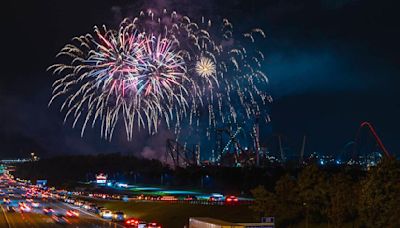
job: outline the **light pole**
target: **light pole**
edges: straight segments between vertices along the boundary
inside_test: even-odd
[[[309,209],[307,203],[303,202],[303,205],[306,209],[306,228],[310,227],[309,226]]]
[[[201,188],[205,188],[204,187],[205,184],[207,185],[209,179],[209,175],[204,175],[206,176],[201,176]],[[204,179],[206,179],[206,184],[205,182],[204,184]]]

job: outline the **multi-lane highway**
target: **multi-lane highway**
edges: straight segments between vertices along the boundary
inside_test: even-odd
[[[72,205],[66,204],[60,201],[52,199],[34,199],[34,202],[39,203],[39,207],[32,207],[32,202],[28,202],[24,196],[27,192],[20,188],[16,188],[9,184],[6,179],[0,184],[1,202],[2,200],[0,215],[0,227],[18,228],[23,227],[103,227],[124,227],[120,224],[102,219],[96,215],[79,208]],[[70,217],[66,216],[68,210],[74,210],[79,213],[79,217]],[[51,214],[44,214],[43,209],[48,207],[52,208],[55,211]],[[24,212],[19,205],[24,204],[29,206],[28,210]],[[62,221],[58,220],[56,215],[62,218]]]
[[[115,223],[101,219],[96,216],[83,211],[79,214],[81,215],[77,218],[67,218],[67,224],[59,224],[49,215],[45,215],[41,209],[32,209],[32,211],[27,213],[23,212],[22,214],[17,208],[17,212],[8,212],[5,206],[2,205],[1,227],[61,227],[102,227],[121,227]],[[65,215],[67,210],[71,209],[70,206],[59,202],[50,202],[41,204],[45,207],[50,206],[58,213]]]

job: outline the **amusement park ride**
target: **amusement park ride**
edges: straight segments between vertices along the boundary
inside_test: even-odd
[[[383,156],[387,158],[393,157],[388,151],[371,123],[367,122],[362,122],[357,132],[354,142],[354,148],[352,156],[352,162],[355,164],[367,166],[372,166],[376,165],[379,159]],[[373,139],[373,143],[368,146],[367,140],[363,140],[362,133],[362,129],[367,129]]]
[[[258,124],[256,124],[250,134],[253,142],[253,148],[243,147],[240,142],[242,136],[246,134],[241,126],[235,126],[229,125],[228,127],[216,129],[215,133],[215,148],[212,152],[212,158],[208,161],[202,161],[200,158],[200,146],[196,145],[190,150],[186,145],[182,145],[177,141],[169,138],[166,143],[166,162],[171,159],[175,167],[179,167],[205,165],[213,165],[233,167],[246,166],[264,166],[270,164],[281,164],[295,161],[296,164],[301,165],[317,160],[322,164],[343,164],[367,166],[376,165],[378,159],[383,156],[387,157],[391,156],[371,123],[367,122],[361,122],[354,141],[345,145],[345,147],[354,146],[351,154],[351,158],[346,160],[341,157],[343,153],[336,156],[322,156],[313,154],[305,158],[305,153],[307,137],[304,135],[301,141],[300,149],[294,156],[287,153],[288,149],[284,146],[285,138],[281,135],[276,135],[278,148],[278,153],[274,156],[264,149],[260,148]],[[362,139],[363,129],[367,129],[369,134],[367,138],[371,139],[372,135],[373,142],[367,150],[364,144],[366,144]]]

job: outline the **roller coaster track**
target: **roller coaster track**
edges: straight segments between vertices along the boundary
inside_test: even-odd
[[[168,163],[168,158],[171,158],[175,167],[179,167],[193,165],[197,165],[197,163],[196,159],[198,155],[197,155],[195,150],[192,151],[185,146],[182,145],[177,141],[173,139],[167,139],[166,144],[166,149],[165,162]]]
[[[367,122],[362,122],[358,130],[355,141],[357,146],[359,138],[359,136],[362,129],[366,127],[373,136],[376,142],[380,148],[383,152],[386,157],[391,157],[390,153],[388,151],[385,147],[382,141],[376,132],[374,128],[371,123]]]

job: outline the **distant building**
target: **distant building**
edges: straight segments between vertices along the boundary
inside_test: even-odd
[[[101,173],[97,175],[96,176],[96,183],[102,185],[106,184],[107,180],[107,175],[106,175],[102,173]]]

